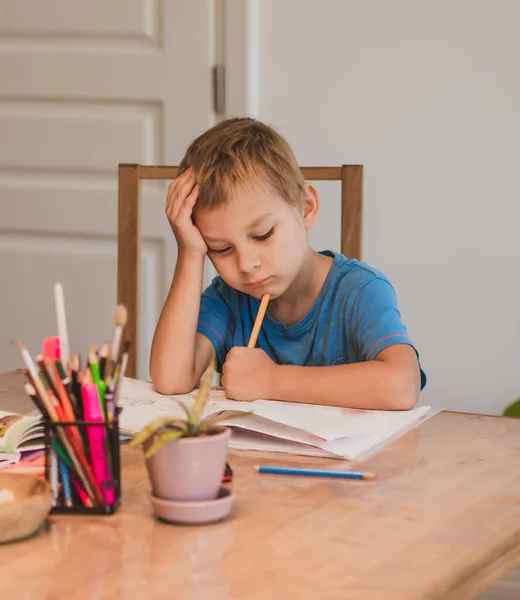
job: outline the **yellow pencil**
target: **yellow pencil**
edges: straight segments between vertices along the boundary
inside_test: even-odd
[[[255,348],[256,344],[263,320],[267,307],[268,303],[270,299],[270,294],[263,294],[260,305],[254,325],[248,344],[248,348]]]

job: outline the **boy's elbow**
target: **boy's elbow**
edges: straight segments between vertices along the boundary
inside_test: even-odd
[[[398,377],[395,382],[390,394],[386,397],[387,410],[399,410],[403,411],[413,409],[418,402],[420,390],[420,383],[414,380],[405,380],[401,377]]]
[[[155,388],[160,394],[167,395],[190,393],[194,386],[194,382],[186,378],[176,378],[171,376],[165,376],[161,373],[154,373],[151,368],[150,373],[152,382]]]
[[[417,403],[419,395],[415,390],[404,390],[399,397],[394,399],[394,410],[401,410],[405,411],[414,408]]]

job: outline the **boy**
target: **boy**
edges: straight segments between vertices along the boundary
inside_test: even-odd
[[[151,350],[150,371],[155,388],[163,394],[184,393],[194,388],[206,367],[214,346],[222,373],[222,384],[228,397],[237,400],[272,399],[367,409],[408,409],[414,406],[426,379],[419,365],[418,356],[402,323],[393,288],[384,275],[369,266],[330,251],[316,252],[309,246],[307,232],[315,223],[319,210],[319,197],[315,188],[304,180],[291,148],[283,138],[271,128],[248,117],[223,121],[194,140],[182,161],[178,178],[170,185],[165,210],[178,244],[178,258],[171,287],[156,329]],[[271,294],[256,348],[246,348],[262,295]],[[200,296],[204,260],[207,254],[219,275]]]

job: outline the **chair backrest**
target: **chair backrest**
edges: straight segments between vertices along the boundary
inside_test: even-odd
[[[151,166],[135,164],[119,164],[118,198],[118,257],[117,292],[118,302],[127,306],[128,318],[125,330],[125,339],[131,340],[132,344],[126,372],[128,377],[137,377],[137,363],[139,299],[140,231],[140,182],[144,179],[160,179],[173,180],[178,174],[178,166]],[[309,181],[329,180],[341,182],[341,251],[345,256],[361,260],[362,229],[363,181],[363,165],[344,165],[337,167],[300,167],[304,178]]]

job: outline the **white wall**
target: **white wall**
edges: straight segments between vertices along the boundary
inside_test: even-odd
[[[330,165],[357,163],[365,165],[364,259],[389,275],[396,288],[405,322],[418,347],[430,381],[421,401],[452,409],[496,413],[520,394],[520,178],[520,0],[261,0],[260,63],[258,117],[278,128],[292,144],[302,165]],[[323,248],[333,232],[339,250],[338,204],[329,204],[313,240]]]

